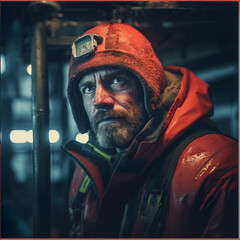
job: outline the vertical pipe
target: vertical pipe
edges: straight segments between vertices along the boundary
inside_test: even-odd
[[[33,165],[34,187],[33,226],[33,235],[35,238],[46,237],[50,237],[51,225],[50,183],[50,158],[49,129],[49,107],[48,84],[47,64],[46,57],[46,42],[45,25],[43,21],[39,21],[34,24],[31,51],[32,77],[32,108],[33,130]]]

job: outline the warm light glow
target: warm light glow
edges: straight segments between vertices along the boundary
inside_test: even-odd
[[[60,137],[58,131],[54,130],[50,130],[49,133],[49,139],[50,143],[54,143],[58,142]]]
[[[27,67],[27,72],[30,76],[32,73],[32,67],[33,66],[29,65]]]
[[[33,143],[33,132],[34,131],[30,130],[27,132],[28,136],[28,141],[29,143]]]
[[[10,134],[10,138],[11,142],[16,143],[27,143],[25,142],[33,143],[33,134],[32,130],[27,131],[25,130],[12,130]],[[59,141],[60,137],[58,131],[54,130],[50,130],[49,133],[49,139],[50,143],[55,143]]]
[[[16,143],[26,143],[28,140],[28,132],[24,130],[14,130],[10,132],[10,138],[11,142]]]
[[[75,140],[81,143],[87,143],[89,139],[89,137],[88,133],[84,133],[84,134],[79,133],[79,135],[78,133],[75,139],[77,139]]]

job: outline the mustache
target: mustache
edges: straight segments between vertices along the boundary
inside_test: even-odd
[[[114,118],[119,118],[123,119],[128,120],[128,119],[125,113],[120,111],[116,112],[112,110],[105,111],[103,110],[99,110],[95,115],[93,121],[95,126],[97,126],[101,121]]]

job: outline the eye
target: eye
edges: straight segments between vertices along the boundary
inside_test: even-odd
[[[117,76],[119,77],[116,77],[113,81],[114,84],[122,84],[126,82],[128,80],[123,77]]]
[[[111,86],[112,91],[113,90],[122,90],[126,88],[127,86],[127,82],[129,81],[125,78],[120,76],[115,77],[112,81]]]
[[[85,86],[80,89],[81,93],[84,95],[93,95],[95,93],[95,89],[96,89],[95,85],[87,85],[89,86]]]

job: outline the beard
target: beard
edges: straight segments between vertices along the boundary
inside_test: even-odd
[[[116,112],[112,110],[99,110],[96,114],[94,118],[90,123],[93,131],[100,146],[107,149],[112,148],[125,148],[130,145],[134,138],[140,131],[143,127],[147,121],[147,114],[144,108],[142,107],[135,112],[132,116],[129,112],[121,111]],[[114,119],[105,123],[101,123],[102,120]]]

